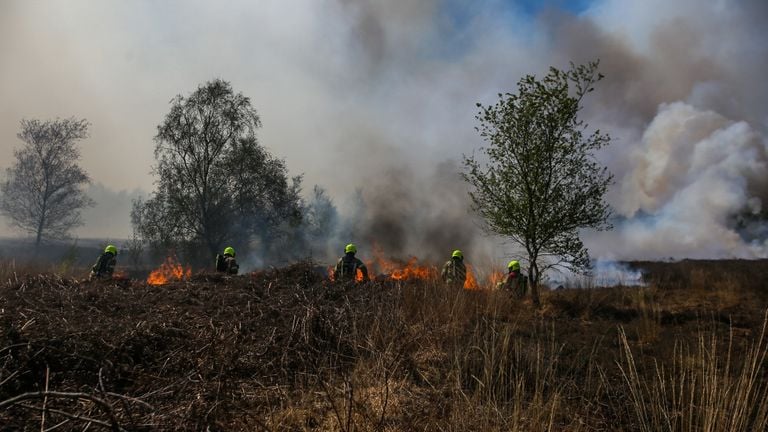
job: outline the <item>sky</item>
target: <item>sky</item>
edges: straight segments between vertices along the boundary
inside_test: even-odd
[[[84,214],[86,224],[75,232],[79,237],[129,237],[130,199],[153,191],[153,137],[174,95],[187,95],[209,79],[222,78],[251,99],[263,122],[258,139],[277,157],[284,158],[292,174],[304,174],[306,191],[316,184],[325,187],[342,211],[351,211],[354,193],[360,189],[373,209],[389,210],[392,197],[404,198],[400,218],[409,218],[406,236],[420,239],[396,245],[405,251],[424,249],[427,236],[410,234],[438,231],[434,224],[445,224],[474,238],[482,235],[470,221],[464,187],[457,175],[462,157],[484,145],[475,129],[476,102],[492,103],[499,92],[512,91],[523,74],[543,75],[549,66],[563,67],[599,58],[605,76],[583,111],[586,121],[613,136],[613,143],[597,156],[617,177],[607,199],[618,215],[611,233],[583,233],[593,255],[616,259],[676,257],[717,258],[768,256],[764,225],[759,217],[766,199],[766,130],[768,126],[768,88],[762,84],[768,70],[767,4],[764,0],[697,1],[627,0],[531,1],[385,0],[145,1],[87,0],[52,1],[4,0],[0,2],[0,170],[11,164],[21,119],[81,117],[91,122],[90,137],[81,142],[82,165],[92,177],[97,206]],[[475,245],[477,249],[505,248],[489,238]],[[0,234],[13,234],[6,226]]]

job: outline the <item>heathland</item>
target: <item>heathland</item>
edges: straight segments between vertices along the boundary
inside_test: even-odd
[[[585,286],[543,292],[541,308],[493,289],[456,290],[430,280],[379,280],[362,284],[333,284],[310,262],[233,277],[200,274],[155,287],[136,277],[93,282],[62,274],[6,264],[0,272],[0,430],[314,430],[369,431],[431,430],[464,431],[764,431],[768,422],[768,378],[766,374],[766,322],[768,261],[726,261],[628,262],[627,266],[643,272],[644,286],[596,288]]]

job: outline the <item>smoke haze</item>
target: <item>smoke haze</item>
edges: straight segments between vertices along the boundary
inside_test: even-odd
[[[29,2],[12,0],[0,3],[0,157],[2,168],[9,166],[21,118],[84,117],[92,123],[90,138],[81,143],[84,167],[96,182],[113,191],[152,191],[153,137],[175,94],[189,94],[201,83],[217,77],[230,81],[234,89],[250,97],[265,124],[258,138],[295,173],[305,173],[305,189],[322,184],[356,227],[340,227],[354,242],[376,242],[393,254],[426,256],[436,260],[456,247],[498,258],[513,254],[482,233],[468,211],[466,188],[458,175],[461,157],[484,145],[474,129],[475,102],[492,103],[499,92],[512,91],[522,74],[544,75],[548,66],[562,67],[599,58],[605,75],[584,111],[587,122],[611,134],[615,141],[599,155],[617,177],[608,199],[619,215],[614,232],[584,234],[594,256],[618,259],[674,257],[768,257],[761,214],[766,198],[766,130],[768,126],[768,88],[761,83],[768,71],[768,4],[763,1],[636,1],[600,0],[579,3],[578,8],[554,1],[545,9],[496,0],[465,3],[452,0],[406,1],[307,0],[294,2],[112,1]],[[119,208],[112,204],[91,209],[78,236],[106,236],[108,231],[130,234],[130,227],[105,211]],[[364,211],[344,204],[359,190],[365,203]],[[748,222],[734,223],[738,214],[754,215]],[[105,227],[104,220],[115,220],[115,227]]]

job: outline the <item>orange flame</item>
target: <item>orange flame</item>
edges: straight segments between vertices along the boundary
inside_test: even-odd
[[[474,275],[473,271],[472,266],[468,265],[466,267],[467,272],[466,277],[463,288],[469,290],[476,290],[480,288]]]
[[[163,264],[157,269],[151,272],[147,279],[147,283],[151,285],[163,285],[175,280],[178,281],[191,278],[191,268],[184,269],[182,265],[173,257],[169,256]]]
[[[359,269],[358,268],[355,279],[357,283],[358,282],[362,282],[364,281],[363,276],[363,272]],[[370,275],[369,276],[370,278]]]
[[[327,272],[328,278],[331,282],[335,282],[335,267],[333,266],[328,266]],[[362,271],[358,269],[357,273],[356,278],[355,277],[356,282],[362,282],[363,280],[363,275]]]
[[[498,284],[504,282],[505,278],[505,273],[499,270],[493,269],[488,278],[489,289],[495,289]]]
[[[378,245],[373,244],[373,261],[366,263],[371,278],[379,280],[410,281],[417,280],[438,280],[440,274],[438,268],[433,265],[420,262],[417,257],[411,257],[406,261],[385,258],[384,252]],[[467,265],[467,274],[463,289],[475,290],[487,287],[493,290],[497,283],[503,280],[505,276],[503,272],[495,270],[481,279],[486,283],[481,286],[471,265]],[[327,271],[329,280],[334,282],[334,266],[328,266]],[[362,281],[362,272],[358,271],[356,278],[357,283]]]
[[[436,268],[419,262],[418,258],[412,256],[405,263],[385,258],[382,249],[375,245],[373,249],[376,269],[385,276],[396,281],[419,280],[428,280],[438,278],[438,273]]]

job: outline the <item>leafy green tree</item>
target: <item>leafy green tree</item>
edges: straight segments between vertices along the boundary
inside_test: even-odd
[[[517,94],[499,94],[499,100],[493,105],[485,106],[478,104],[479,134],[489,145],[480,150],[487,158],[464,157],[464,178],[470,184],[473,207],[484,219],[489,230],[511,240],[527,252],[529,282],[534,303],[539,304],[539,283],[541,275],[551,267],[560,266],[584,273],[590,269],[589,254],[578,233],[582,229],[609,229],[610,209],[603,199],[613,176],[595,160],[594,152],[610,143],[610,137],[598,130],[587,134],[588,125],[578,118],[583,99],[603,77],[598,71],[598,61],[584,65],[574,66],[565,71],[552,68],[542,80],[528,74],[518,82]]]
[[[88,137],[88,121],[71,118],[45,121],[35,120],[21,120],[21,131],[16,136],[25,143],[23,147],[14,151],[16,161],[13,166],[7,169],[6,179],[0,186],[0,212],[8,218],[11,225],[35,236],[35,251],[39,249],[41,242],[46,239],[60,239],[68,237],[70,230],[82,225],[81,210],[94,202],[85,194],[84,187],[90,183],[89,175],[78,165],[80,154],[75,142]]]
[[[172,100],[170,111],[158,127],[155,152],[157,163],[155,169],[157,190],[148,200],[134,202],[132,221],[141,235],[156,247],[186,250],[189,258],[199,263],[207,262],[227,244],[236,247],[240,256],[254,244],[262,244],[261,252],[280,237],[282,231],[301,222],[300,176],[289,179],[284,162],[271,156],[256,140],[256,131],[262,123],[249,98],[234,91],[228,82],[218,79],[202,85],[188,97],[178,96]]]

